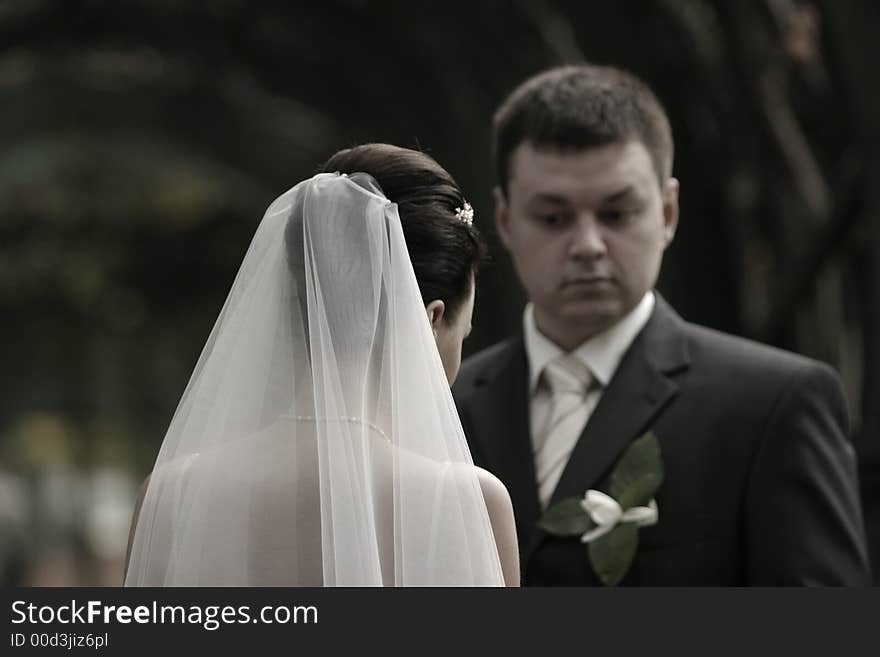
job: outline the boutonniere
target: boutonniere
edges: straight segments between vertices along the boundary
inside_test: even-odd
[[[559,536],[580,536],[582,542],[588,545],[588,555],[594,571],[606,586],[616,586],[627,573],[636,554],[639,528],[657,523],[659,511],[654,496],[662,482],[664,473],[658,441],[652,432],[648,432],[629,446],[610,475],[607,493],[593,489],[586,491],[583,498],[573,497],[562,500],[547,509],[538,523],[539,527],[551,534]]]

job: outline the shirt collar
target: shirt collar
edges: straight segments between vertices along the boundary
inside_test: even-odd
[[[649,290],[633,310],[608,329],[592,337],[577,347],[574,352],[589,369],[598,382],[604,387],[608,385],[625,353],[633,341],[649,320],[655,304],[655,295]],[[525,347],[529,365],[529,393],[534,394],[542,371],[549,362],[564,353],[562,349],[539,331],[535,323],[533,303],[528,303],[525,309],[523,319]]]

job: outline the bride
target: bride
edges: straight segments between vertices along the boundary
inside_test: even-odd
[[[474,274],[484,249],[472,222],[473,213],[452,177],[426,154],[383,144],[367,144],[334,154],[321,173],[283,193],[266,211],[168,429],[151,476],[145,483],[133,518],[125,585],[136,586],[470,586],[519,585],[519,564],[512,508],[507,490],[497,478],[473,465],[449,389],[460,364],[462,340],[469,331],[474,300]]]

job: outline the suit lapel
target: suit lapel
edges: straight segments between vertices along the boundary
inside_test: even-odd
[[[517,335],[508,345],[491,368],[475,380],[472,407],[478,411],[473,413],[474,436],[486,458],[486,467],[506,485],[511,496],[516,515],[518,533],[521,549],[525,547],[538,518],[539,508],[529,421],[529,402],[527,394],[528,368],[522,337]]]
[[[678,391],[678,385],[669,375],[686,367],[689,362],[686,342],[680,327],[682,321],[658,294],[655,308],[650,320],[628,350],[590,418],[573,450],[550,501],[550,505],[564,498],[583,495],[587,489],[597,487],[629,444],[650,428],[659,413]],[[547,534],[535,527],[523,558],[527,560]]]

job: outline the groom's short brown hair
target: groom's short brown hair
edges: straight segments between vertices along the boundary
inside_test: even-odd
[[[648,150],[661,185],[671,176],[674,146],[669,120],[660,102],[648,86],[634,75],[620,69],[606,66],[580,65],[553,68],[528,79],[517,87],[498,108],[493,121],[493,153],[498,183],[505,195],[508,187],[510,160],[514,150],[524,141],[539,149],[580,150],[622,141],[637,140]]]

